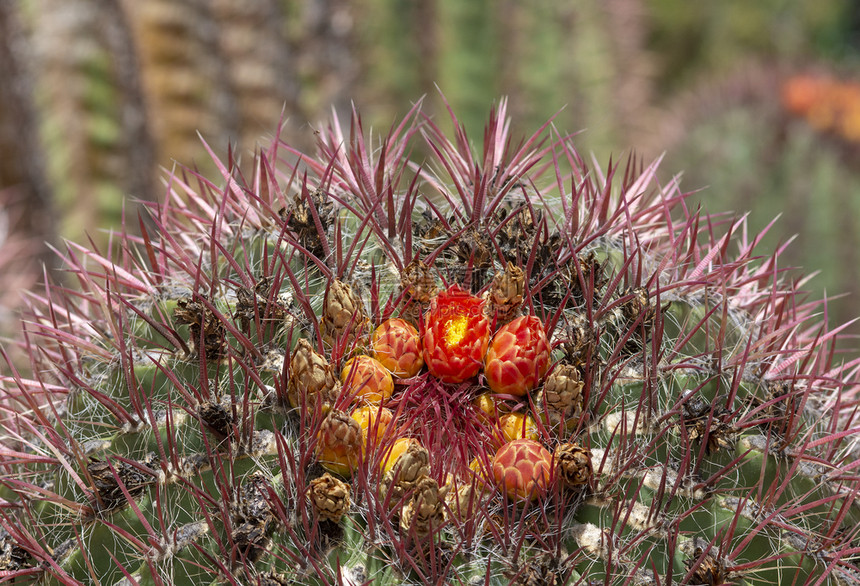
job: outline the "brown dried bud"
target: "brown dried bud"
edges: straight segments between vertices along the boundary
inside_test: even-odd
[[[485,312],[489,319],[495,318],[498,325],[503,325],[516,317],[523,299],[524,287],[525,280],[523,270],[509,261],[504,271],[496,274],[487,295],[487,302],[485,306]]]
[[[447,487],[440,489],[436,480],[426,476],[421,476],[415,484],[414,491],[409,502],[405,504],[400,516],[400,527],[403,532],[414,531],[417,536],[424,537],[439,528],[444,520],[444,509],[443,504],[447,491]]]
[[[623,334],[632,327],[632,334],[628,339],[622,350],[625,354],[635,354],[641,352],[649,337],[657,316],[657,305],[655,301],[650,301],[648,289],[644,287],[629,288],[625,293],[624,297],[632,296],[622,303],[619,309],[621,323],[616,325],[620,327],[619,334]],[[665,304],[661,310],[665,311],[669,308],[669,304]]]
[[[416,257],[401,271],[401,288],[404,294],[403,299],[404,307],[401,314],[403,318],[416,323],[425,309],[429,306],[430,301],[437,292],[435,281],[429,267]]]
[[[242,483],[236,499],[231,505],[230,513],[232,529],[231,538],[236,547],[237,557],[232,561],[235,568],[244,560],[256,562],[268,548],[275,525],[270,503],[267,499],[268,491],[266,477],[260,472],[255,472],[246,478]]]
[[[429,451],[416,441],[412,441],[405,452],[400,456],[388,474],[389,474],[399,482],[415,483],[420,476],[429,475],[430,470],[429,463]]]
[[[564,422],[567,428],[571,428],[577,425],[584,409],[583,382],[578,368],[567,364],[559,364],[547,378],[538,396],[538,413],[546,419],[549,425],[556,426]]]
[[[419,442],[412,440],[409,444],[407,450],[401,454],[384,476],[380,487],[383,500],[391,492],[389,506],[394,507],[405,493],[412,489],[419,478],[429,475],[430,471],[429,460],[429,452]]]
[[[566,443],[558,446],[554,453],[554,465],[558,475],[565,486],[570,487],[582,486],[587,484],[593,475],[593,471],[590,451],[574,443]]]
[[[243,286],[238,287],[236,291],[236,309],[233,315],[234,319],[239,319],[243,332],[249,332],[251,323],[258,319],[262,321],[273,323],[281,323],[288,319],[289,296],[276,295],[270,300],[273,277],[268,276],[260,279],[253,289]]]
[[[213,432],[219,439],[223,439],[231,435],[234,423],[234,418],[229,404],[213,401],[206,401],[197,405],[197,413],[201,420],[209,430]]]
[[[350,485],[334,477],[329,472],[311,481],[308,487],[308,496],[314,512],[320,519],[339,523],[350,507]]]
[[[346,339],[347,344],[351,344],[355,340],[365,334],[369,328],[369,321],[366,317],[360,298],[350,286],[336,278],[329,283],[326,291],[323,304],[322,329],[322,340],[334,348]]]
[[[682,541],[679,548],[686,557],[685,564],[688,571],[698,564],[691,577],[690,584],[725,584],[729,582],[733,573],[731,568],[727,566],[725,560],[717,557],[714,552],[714,548],[707,540],[697,537],[688,540]]]
[[[270,504],[267,499],[268,491],[268,481],[261,471],[257,471],[247,477],[242,483],[238,498],[233,508],[234,521],[272,522],[273,518]]]
[[[643,287],[636,287],[625,292],[625,297],[631,295],[633,296],[621,305],[622,315],[627,322],[632,322],[638,319],[644,312],[648,312],[643,319],[647,322],[650,315],[653,311],[653,305],[649,305],[649,296],[647,288]]]
[[[271,539],[269,533],[270,526],[264,522],[259,522],[247,521],[233,526],[231,534],[231,538],[236,550],[236,558],[233,562],[233,567],[238,567],[245,562],[249,562],[254,563],[260,559],[271,543]]]
[[[336,399],[339,391],[340,383],[333,369],[324,356],[316,352],[308,341],[304,339],[300,339],[292,355],[289,375],[287,396],[291,406],[298,409],[305,400],[309,412],[313,412],[319,401],[325,411],[328,405]]]
[[[308,193],[309,197],[307,200],[302,193],[295,194],[290,209],[284,208],[279,211],[279,216],[297,236],[301,245],[319,258],[323,258],[325,254],[324,240],[327,236],[328,229],[332,222],[333,208],[333,203],[321,188]],[[312,207],[315,211],[320,224],[319,229],[313,214]]]
[[[268,491],[268,483],[265,476],[260,472],[255,472],[246,478],[242,483],[236,499],[231,503],[230,512],[232,530],[231,539],[236,548],[236,556],[232,561],[233,567],[237,567],[245,560],[253,562],[259,559],[269,546],[275,525],[270,503],[267,499]]]
[[[459,485],[449,485],[446,501],[451,516],[460,522],[464,522],[474,517],[480,506],[480,501],[486,493],[485,485],[479,482],[466,482]]]
[[[286,575],[272,572],[264,572],[258,576],[258,586],[287,586],[294,583],[293,578]]]
[[[496,255],[493,240],[488,231],[473,224],[472,226],[453,238],[450,248],[457,257],[457,281],[464,282],[470,266],[473,271],[472,278],[482,281],[481,275],[491,268]],[[483,281],[477,287],[482,287]]]
[[[608,277],[605,273],[605,268],[607,261],[598,261],[594,251],[590,251],[585,257],[579,256],[576,257],[583,280],[588,288],[593,280],[594,284],[594,291],[597,292],[601,291],[608,281]],[[571,267],[571,279],[575,284],[576,288],[580,288],[579,276],[576,272],[575,268]]]
[[[10,535],[4,530],[0,530],[0,572],[8,572],[12,574],[21,569],[33,567],[34,563],[31,554],[25,549],[16,543]]]
[[[203,354],[207,360],[218,362],[227,356],[226,327],[219,318],[209,308],[204,302],[188,298],[178,299],[174,312],[174,318],[181,324],[189,325],[190,341],[197,355]]]
[[[563,343],[563,348],[568,359],[573,365],[580,366],[588,361],[589,357],[593,360],[597,355],[597,336],[594,329],[585,316],[581,314],[575,314],[565,329],[565,339]]]
[[[564,564],[560,562],[559,558],[550,553],[545,553],[537,555],[526,561],[525,566],[520,568],[516,576],[511,582],[511,586],[562,586],[568,583],[564,576],[565,572]]]
[[[122,483],[129,495],[135,499],[143,493],[146,488],[157,481],[156,473],[150,469],[154,462],[138,462],[139,466],[120,460],[115,460],[111,462],[92,459],[87,466],[87,472],[93,481],[94,489],[93,509],[96,514],[107,513],[122,508],[128,504],[126,497],[120,485]]]

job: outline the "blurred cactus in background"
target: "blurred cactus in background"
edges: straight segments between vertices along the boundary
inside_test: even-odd
[[[79,241],[86,234],[104,248],[108,237],[99,228],[119,225],[123,207],[134,218],[137,200],[156,201],[161,193],[161,167],[172,168],[176,162],[206,171],[209,159],[197,137],[199,131],[220,155],[242,163],[284,114],[283,136],[305,149],[313,146],[313,126],[334,107],[346,113],[353,98],[362,103],[366,123],[384,127],[424,94],[424,111],[447,123],[434,86],[442,87],[470,133],[479,133],[486,111],[498,95],[507,95],[516,130],[524,133],[564,106],[555,119],[560,128],[584,129],[581,146],[601,159],[632,147],[648,158],[667,150],[671,168],[695,169],[684,178],[689,188],[721,184],[719,169],[683,161],[684,156],[707,156],[712,144],[733,131],[727,118],[692,115],[686,96],[697,95],[764,62],[773,84],[750,101],[712,104],[718,112],[739,108],[763,124],[785,122],[769,116],[781,93],[773,71],[789,77],[798,72],[797,64],[832,58],[850,65],[854,16],[848,0],[823,0],[814,5],[768,0],[751,4],[738,0],[694,6],[677,0],[624,0],[573,2],[461,2],[454,0],[262,0],[249,4],[221,1],[8,0],[1,8],[0,62],[7,83],[0,93],[3,137],[0,188],[12,186],[26,199],[37,193],[47,224],[33,227],[28,220],[17,226],[24,238],[57,243],[56,233]],[[707,192],[711,210],[767,210],[751,215],[752,224],[761,230],[779,210],[785,217],[771,232],[774,243],[802,231],[826,238],[827,231],[807,221],[813,214],[799,204],[771,207],[769,194],[780,187],[762,179],[754,206],[749,199],[722,199],[736,190],[733,184]],[[793,263],[824,269],[825,277],[810,283],[816,292],[860,291],[860,282],[852,275],[833,276],[827,261],[835,255],[827,245],[827,254],[802,256],[797,245],[787,253]],[[784,176],[790,165],[777,155],[738,140],[727,147],[737,152],[754,150],[740,176]],[[826,188],[842,181],[837,178],[817,187],[817,199],[845,199]],[[844,301],[836,300],[831,308],[844,320],[852,315]],[[702,125],[716,129],[712,134],[697,132]],[[844,160],[821,164],[844,166]]]
[[[479,132],[487,109],[498,95],[507,95],[518,131],[525,132],[565,105],[556,122],[563,128],[586,128],[584,143],[601,157],[631,147],[663,150],[652,138],[674,115],[662,114],[672,97],[710,77],[725,75],[749,58],[787,61],[831,51],[850,16],[844,0],[823,0],[812,9],[769,0],[754,4],[736,1],[717,3],[704,11],[673,0],[613,0],[606,2],[480,2],[392,0],[263,0],[246,5],[218,0],[167,1],[11,0],[3,4],[5,63],[18,67],[10,76],[16,91],[35,106],[32,116],[16,121],[19,140],[29,139],[28,153],[47,153],[42,180],[58,200],[65,234],[77,238],[98,226],[118,225],[123,196],[152,201],[160,194],[158,166],[209,164],[197,138],[198,131],[223,155],[230,140],[237,159],[245,157],[284,113],[291,123],[283,129],[295,143],[311,147],[314,133],[305,124],[325,118],[331,105],[344,112],[353,98],[362,102],[367,123],[389,125],[394,114],[426,94],[425,111],[437,116],[445,112],[433,86],[439,84],[471,133]],[[104,222],[93,211],[103,209]],[[6,176],[0,186],[14,184]]]
[[[699,87],[678,98],[669,110],[676,116],[653,141],[667,146],[666,163],[684,167],[684,185],[707,186],[692,199],[709,209],[733,209],[747,212],[751,226],[768,229],[763,241],[771,248],[783,247],[786,265],[816,271],[815,278],[805,280],[801,288],[817,295],[840,296],[831,302],[831,317],[840,322],[856,318],[856,296],[860,286],[860,194],[857,187],[860,176],[857,142],[851,137],[857,103],[855,81],[813,68],[796,76],[772,63],[757,63],[719,79],[705,80]],[[718,173],[713,169],[732,169],[733,173]],[[777,211],[781,216],[775,223],[772,218]],[[849,327],[852,333],[858,333],[857,325]],[[845,342],[846,349],[857,345]]]

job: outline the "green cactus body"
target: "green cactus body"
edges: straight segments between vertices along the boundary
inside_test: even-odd
[[[520,144],[510,141],[503,101],[486,126],[483,150],[475,151],[462,131],[451,141],[417,107],[378,144],[365,137],[357,114],[347,134],[336,122],[321,134],[318,155],[305,155],[278,141],[257,157],[251,178],[214,161],[222,177],[170,176],[167,198],[151,211],[157,230],[119,234],[121,245],[112,258],[72,244],[62,256],[78,287],[51,285],[31,303],[20,342],[32,356],[32,376],[13,373],[2,379],[3,450],[0,456],[0,568],[5,576],[48,584],[611,584],[856,584],[858,540],[856,415],[857,361],[838,362],[830,348],[840,334],[817,320],[826,305],[802,300],[773,257],[760,257],[740,222],[700,216],[687,209],[676,184],[659,185],[653,164],[587,168],[568,138],[544,128]],[[427,312],[454,283],[472,311],[486,311],[491,333],[520,315],[536,315],[552,346],[550,371],[515,395],[476,399],[489,390],[483,374],[448,384],[423,370],[395,381],[393,396],[350,419],[352,392],[339,381],[344,364],[355,355],[372,353],[371,330],[395,316],[417,325],[423,339],[480,344],[461,321],[430,322]],[[523,432],[538,437],[525,461],[495,458],[505,440],[497,416],[523,412]]]

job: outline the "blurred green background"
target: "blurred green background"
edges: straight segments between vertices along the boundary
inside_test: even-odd
[[[224,157],[229,144],[245,159],[272,134],[283,113],[289,120],[285,135],[297,146],[312,148],[315,130],[333,107],[346,116],[353,101],[360,108],[366,125],[386,127],[425,94],[425,110],[446,123],[438,85],[474,138],[478,138],[490,107],[501,96],[508,96],[516,133],[530,133],[558,110],[557,128],[579,132],[580,149],[605,165],[609,157],[634,153],[648,161],[664,153],[663,181],[683,170],[681,186],[709,211],[749,212],[751,231],[782,215],[766,239],[770,249],[796,236],[781,264],[821,272],[807,286],[814,296],[848,293],[831,304],[831,324],[859,315],[860,132],[851,132],[860,103],[850,84],[860,80],[860,8],[851,0],[252,0],[0,0],[0,308],[6,308],[6,322],[21,290],[31,288],[39,277],[38,262],[52,259],[43,243],[87,237],[104,246],[104,228],[119,225],[123,208],[134,214],[134,201],[158,199],[164,170],[178,162],[211,172],[198,132]],[[809,76],[807,85],[790,85],[801,75]]]

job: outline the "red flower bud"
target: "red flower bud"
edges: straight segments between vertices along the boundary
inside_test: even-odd
[[[542,322],[536,316],[522,316],[501,327],[496,333],[486,356],[485,374],[490,387],[494,392],[522,396],[535,387],[547,372],[550,362],[550,346]]]

